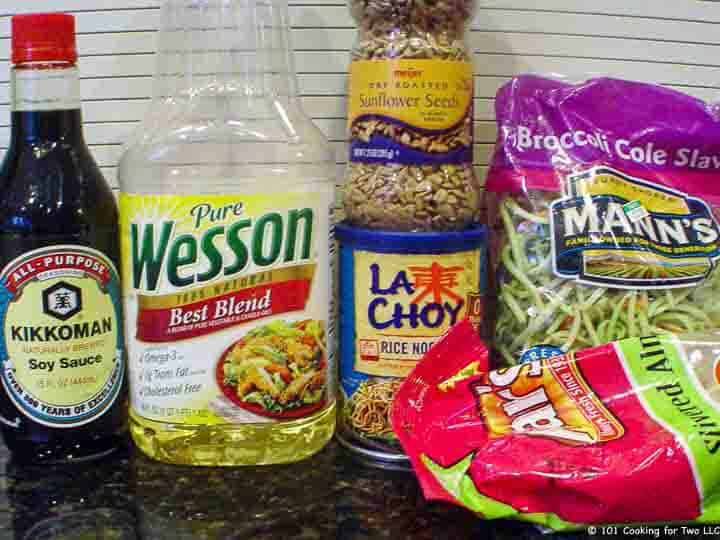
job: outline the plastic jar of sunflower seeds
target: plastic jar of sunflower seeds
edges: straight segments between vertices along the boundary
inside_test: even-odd
[[[473,169],[473,80],[472,55],[464,40],[465,32],[474,10],[474,0],[350,0],[350,9],[359,26],[359,35],[352,53],[349,90],[349,123],[350,153],[344,201],[345,214],[350,224],[367,228],[400,231],[450,231],[463,229],[471,225],[478,210],[479,188]]]

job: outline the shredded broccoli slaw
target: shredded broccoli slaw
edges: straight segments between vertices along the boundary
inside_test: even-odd
[[[518,196],[507,196],[499,204],[499,216],[504,237],[498,256],[498,309],[494,344],[505,362],[516,364],[523,352],[536,345],[552,345],[568,352],[626,338],[662,333],[684,333],[702,331],[720,327],[720,274],[715,270],[699,286],[646,290],[612,289],[581,284],[571,279],[559,278],[553,271],[549,216],[549,204],[560,194],[533,192],[519,204]],[[642,272],[629,266],[628,272]]]

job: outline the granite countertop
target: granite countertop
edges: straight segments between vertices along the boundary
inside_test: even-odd
[[[316,540],[424,539],[433,540],[524,540],[544,537],[531,526],[509,522],[484,522],[462,508],[425,502],[412,474],[371,468],[359,464],[334,442],[319,454],[299,464],[260,468],[207,469],[171,466],[155,462],[139,454],[131,445],[103,461],[64,467],[27,468],[13,464],[3,446],[0,455],[0,540],[240,540]],[[566,534],[551,538],[581,539],[587,536]]]

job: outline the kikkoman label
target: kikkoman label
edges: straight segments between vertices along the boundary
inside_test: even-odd
[[[567,178],[564,188],[564,196],[551,204],[551,218],[553,261],[556,274],[565,278],[574,278],[581,282],[615,288],[652,289],[688,286],[701,282],[712,272],[720,255],[720,229],[709,205],[703,200],[670,188],[632,177],[611,168],[599,167]]]
[[[203,424],[252,423],[294,419],[312,415],[333,401],[329,377],[333,361],[332,288],[329,253],[332,231],[329,212],[334,197],[331,187],[305,191],[246,195],[121,195],[121,234],[131,381],[131,406],[135,413],[148,419],[174,423]]]
[[[361,60],[352,62],[350,67],[349,104],[350,160],[355,162],[376,163],[439,164],[472,162],[473,121],[473,70],[470,62],[429,59],[400,59],[391,61]]]
[[[20,412],[32,421],[51,427],[68,428],[89,423],[109,409],[118,397],[124,377],[124,346],[119,278],[113,263],[99,251],[76,245],[60,245],[31,251],[9,263],[0,273],[0,375],[5,391]],[[18,428],[22,418],[4,420]]]

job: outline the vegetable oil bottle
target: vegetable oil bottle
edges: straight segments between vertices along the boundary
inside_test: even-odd
[[[334,338],[331,256],[335,166],[327,141],[300,108],[289,40],[285,0],[167,0],[163,7],[154,102],[145,122],[128,146],[120,163],[121,203],[120,231],[131,389],[130,429],[135,442],[147,455],[169,463],[196,465],[246,465],[294,462],[319,451],[334,434]]]

